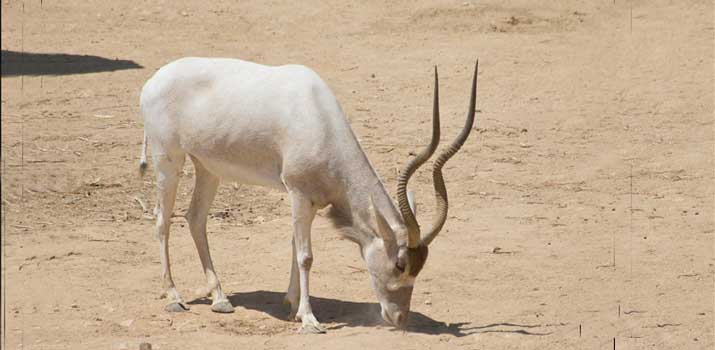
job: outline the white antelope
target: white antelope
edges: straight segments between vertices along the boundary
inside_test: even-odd
[[[195,166],[195,188],[186,217],[208,282],[204,292],[212,298],[212,310],[216,312],[233,312],[233,307],[223,293],[210,256],[206,233],[207,215],[221,178],[287,191],[292,208],[293,248],[290,280],[285,299],[291,308],[291,318],[302,321],[302,331],[318,333],[325,331],[313,314],[309,299],[309,274],[313,260],[311,244],[311,225],[317,210],[331,205],[330,218],[344,236],[358,244],[380,304],[382,319],[402,329],[407,321],[414,280],[426,261],[429,245],[440,231],[447,217],[447,193],[441,171],[446,161],[457,152],[469,135],[474,120],[478,61],[474,72],[469,109],[466,124],[457,138],[435,161],[433,173],[437,212],[433,226],[423,236],[416,221],[413,200],[406,190],[408,179],[436,150],[440,137],[437,69],[435,77],[432,137],[430,144],[405,166],[399,177],[396,207],[353,133],[342,109],[326,83],[311,69],[298,65],[271,67],[234,59],[184,58],[161,67],[143,87],[140,101],[145,124],[140,170],[146,170],[146,145],[151,147],[157,185],[156,228],[160,246],[164,292],[168,298],[167,311],[182,311],[186,309],[171,277],[168,246],[170,224],[179,178],[187,153]]]

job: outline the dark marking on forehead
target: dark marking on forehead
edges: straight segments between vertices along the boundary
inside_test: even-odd
[[[426,261],[428,254],[428,250],[427,246],[421,245],[415,248],[407,248],[407,256],[408,262],[409,276],[416,277],[423,267]]]

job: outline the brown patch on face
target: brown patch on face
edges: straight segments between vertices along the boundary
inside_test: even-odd
[[[409,270],[408,272],[411,277],[416,277],[423,267],[426,261],[428,254],[428,250],[427,246],[421,245],[415,248],[407,248],[407,255],[408,263],[407,265]]]

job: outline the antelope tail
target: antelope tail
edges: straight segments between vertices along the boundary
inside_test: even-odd
[[[140,178],[144,176],[146,172],[148,164],[147,163],[147,139],[146,130],[144,133],[140,159],[139,166],[139,176]]]

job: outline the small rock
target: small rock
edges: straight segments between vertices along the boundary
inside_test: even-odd
[[[133,318],[128,320],[122,321],[120,324],[121,326],[129,328],[134,322]]]
[[[181,11],[180,14],[185,17],[187,17],[190,15],[185,11]]]
[[[432,305],[432,304],[431,300],[425,300],[424,303],[426,305]]]
[[[152,350],[152,345],[149,343],[141,343],[139,347],[140,350]]]
[[[502,248],[498,247],[494,247],[492,251],[492,253],[496,253],[495,254],[500,252]]]

